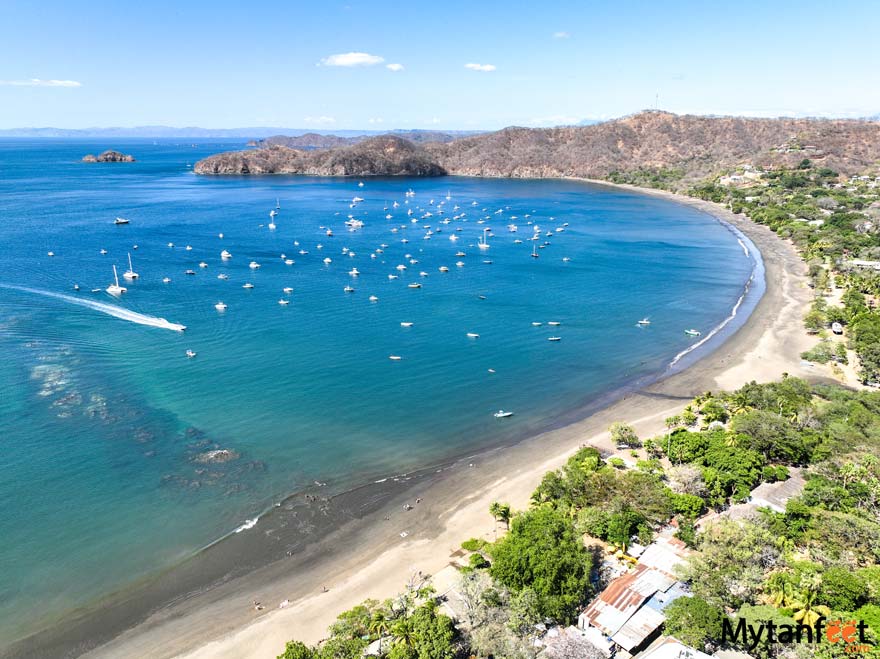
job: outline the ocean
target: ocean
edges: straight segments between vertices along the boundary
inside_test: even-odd
[[[0,645],[34,632],[65,613],[181,561],[228,534],[259,532],[259,515],[291,493],[317,488],[338,492],[533,435],[616,391],[659,374],[730,316],[755,269],[757,254],[733,230],[694,208],[632,192],[564,180],[414,179],[359,179],[292,177],[198,177],[190,169],[200,157],[245,145],[241,141],[115,140],[0,140],[0,526]],[[83,164],[81,157],[110,147],[135,155],[137,163]],[[106,293],[115,264],[126,292],[117,298]],[[138,280],[122,280],[130,255]],[[489,249],[477,246],[485,233]]]

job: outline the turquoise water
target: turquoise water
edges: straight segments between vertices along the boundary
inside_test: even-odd
[[[71,296],[71,300],[0,287],[0,539],[0,640],[22,636],[48,618],[176,561],[232,531],[285,495],[321,481],[338,490],[530,434],[637,378],[663,371],[677,354],[697,342],[683,331],[694,327],[706,334],[729,315],[754,267],[730,230],[697,210],[642,195],[566,181],[481,180],[468,178],[355,180],[302,178],[206,178],[193,176],[187,166],[207,154],[240,146],[234,143],[189,144],[140,142],[0,141],[0,286],[17,286]],[[117,307],[188,326],[182,333],[125,320],[73,301]],[[130,252],[140,277],[119,300],[105,293],[115,263],[122,275]],[[80,164],[81,156],[111,146],[138,157],[134,164]],[[235,452],[229,462],[205,463],[205,453],[221,447]],[[540,250],[531,258],[533,224],[541,226]],[[492,227],[488,251],[475,246],[484,227]],[[343,224],[350,213],[365,223],[353,233]],[[277,198],[281,205],[274,232],[266,228]],[[500,407],[516,415],[500,422],[492,416]],[[129,226],[113,226],[116,215],[131,219]],[[221,299],[229,308],[221,314],[213,306]],[[635,325],[648,315],[650,327]]]

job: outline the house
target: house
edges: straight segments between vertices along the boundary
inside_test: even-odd
[[[642,653],[640,659],[709,659],[710,655],[685,645],[673,637],[664,637],[655,642]]]
[[[582,629],[573,626],[565,627],[557,626],[549,629],[541,638],[536,640],[535,646],[539,648],[539,656],[549,659],[555,659],[555,657],[603,657],[610,659],[614,653],[614,648],[612,643],[594,628]]]
[[[579,616],[578,625],[581,629],[595,628],[616,645],[632,654],[654,636],[665,621],[664,609],[678,597],[689,595],[686,587],[678,580],[674,573],[677,566],[684,561],[688,553],[686,545],[672,536],[670,531],[647,546],[641,554],[634,569],[613,580],[605,589]]]

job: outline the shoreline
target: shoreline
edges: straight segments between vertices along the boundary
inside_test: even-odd
[[[347,493],[339,511],[344,523],[290,558],[261,566],[246,556],[237,557],[258,565],[242,565],[242,575],[229,575],[198,594],[174,601],[102,646],[69,648],[62,633],[53,649],[93,657],[129,656],[158,657],[274,657],[283,650],[285,641],[295,638],[311,643],[320,640],[338,613],[369,597],[380,599],[396,594],[416,569],[431,575],[441,571],[463,540],[476,536],[491,538],[495,526],[487,511],[491,500],[503,500],[522,510],[544,473],[562,464],[573,451],[587,442],[613,454],[605,429],[614,420],[631,422],[642,437],[663,432],[663,418],[676,412],[694,396],[706,390],[735,388],[750,380],[777,379],[783,372],[813,378],[821,374],[802,365],[799,354],[813,343],[803,329],[801,319],[811,299],[805,276],[806,267],[793,246],[766,229],[711,203],[666,192],[585,179],[570,179],[659,197],[694,207],[743,232],[754,244],[766,269],[766,290],[742,325],[721,333],[720,343],[693,363],[664,373],[583,419],[504,447],[487,449],[437,470],[429,468],[393,483],[366,502],[357,500],[367,487]],[[126,598],[101,608],[119,625]],[[35,656],[47,646],[35,643],[30,647],[17,643],[14,656]],[[217,555],[218,560],[243,546],[233,542]],[[423,498],[414,511],[403,511],[403,503]],[[319,510],[295,510],[292,516],[321,515]],[[256,599],[267,609],[257,613],[250,604]],[[276,610],[283,599],[292,602],[285,610]]]

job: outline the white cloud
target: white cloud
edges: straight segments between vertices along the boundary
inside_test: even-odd
[[[398,63],[390,63],[386,65],[386,68],[392,71],[397,72],[404,70],[404,66],[402,64]]]
[[[65,87],[70,88],[77,87],[81,87],[82,83],[72,80],[58,80],[54,79],[46,80],[35,78],[27,80],[0,80],[0,85],[7,86],[30,87]]]
[[[380,117],[376,117],[378,118],[369,118],[368,121],[369,124],[378,124],[383,123],[384,120]]]
[[[369,66],[380,64],[385,61],[383,57],[361,52],[349,52],[347,53],[334,54],[320,60],[318,65],[340,67],[346,67]]]
[[[577,117],[562,115],[553,115],[549,116],[530,119],[527,123],[534,126],[550,126],[571,125],[576,124],[581,120]]]
[[[308,116],[304,118],[305,123],[325,125],[335,123],[335,118],[328,116]]]
[[[484,72],[491,72],[496,70],[496,66],[491,64],[468,63],[464,65],[467,69]]]
[[[567,39],[571,37],[570,33],[563,31],[558,31],[553,33],[553,35],[552,35],[554,39]]]

